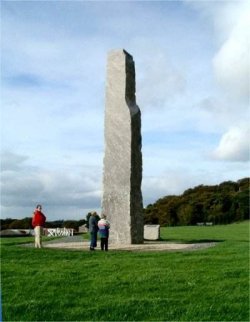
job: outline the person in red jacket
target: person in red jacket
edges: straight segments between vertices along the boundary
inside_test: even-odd
[[[45,224],[46,218],[44,214],[42,212],[42,206],[38,204],[33,214],[32,223],[33,228],[34,226],[35,238],[35,247],[37,248],[41,248],[42,246],[42,238],[43,228]]]

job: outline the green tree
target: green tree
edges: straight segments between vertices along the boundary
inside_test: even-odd
[[[63,222],[63,227],[66,228],[70,228],[76,230],[78,230],[78,221],[74,220],[67,220]]]
[[[178,212],[178,219],[179,225],[190,225],[190,224],[192,220],[192,216],[193,208],[190,204],[186,203],[184,203],[179,207]]]
[[[198,222],[205,222],[209,221],[216,224],[231,223],[231,222],[245,219],[249,219],[249,178],[244,178],[236,182],[230,181],[225,181],[218,185],[209,186],[201,185],[187,190],[180,196],[166,196],[147,206],[144,211],[145,223],[158,223],[161,225],[194,225]]]
[[[17,219],[11,222],[9,226],[10,229],[32,229],[32,225],[31,223],[32,219],[28,217],[27,217],[23,219]]]

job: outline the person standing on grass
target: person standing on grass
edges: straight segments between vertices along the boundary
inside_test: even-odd
[[[101,250],[104,251],[102,250],[108,251],[108,244],[109,232],[110,224],[106,218],[106,215],[102,213],[101,218],[98,223],[99,233],[99,234],[101,241]]]
[[[32,221],[32,226],[34,227],[35,237],[35,248],[41,248],[42,246],[42,241],[43,227],[45,226],[46,218],[44,214],[42,212],[42,206],[38,204],[33,214]]]
[[[90,251],[94,251],[96,246],[97,246],[97,240],[98,224],[97,213],[92,211],[89,219],[89,223],[90,241]]]

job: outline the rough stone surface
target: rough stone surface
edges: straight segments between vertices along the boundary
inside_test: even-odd
[[[119,50],[115,51],[111,51],[108,56],[106,92],[105,115],[105,148],[103,182],[103,189],[102,210],[107,216],[111,224],[110,235],[110,243],[138,244],[143,243],[143,207],[141,190],[142,172],[141,133],[141,115],[140,110],[136,103],[135,88],[135,70],[133,57],[124,50]]]
[[[149,240],[159,240],[160,236],[160,225],[145,225],[144,228],[144,239]]]

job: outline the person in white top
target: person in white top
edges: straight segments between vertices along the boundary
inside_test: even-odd
[[[101,250],[104,251],[102,250],[108,251],[108,244],[109,234],[110,224],[106,218],[107,218],[105,214],[103,214],[102,213],[101,218],[98,222],[98,226],[99,230],[98,232],[101,240]]]

